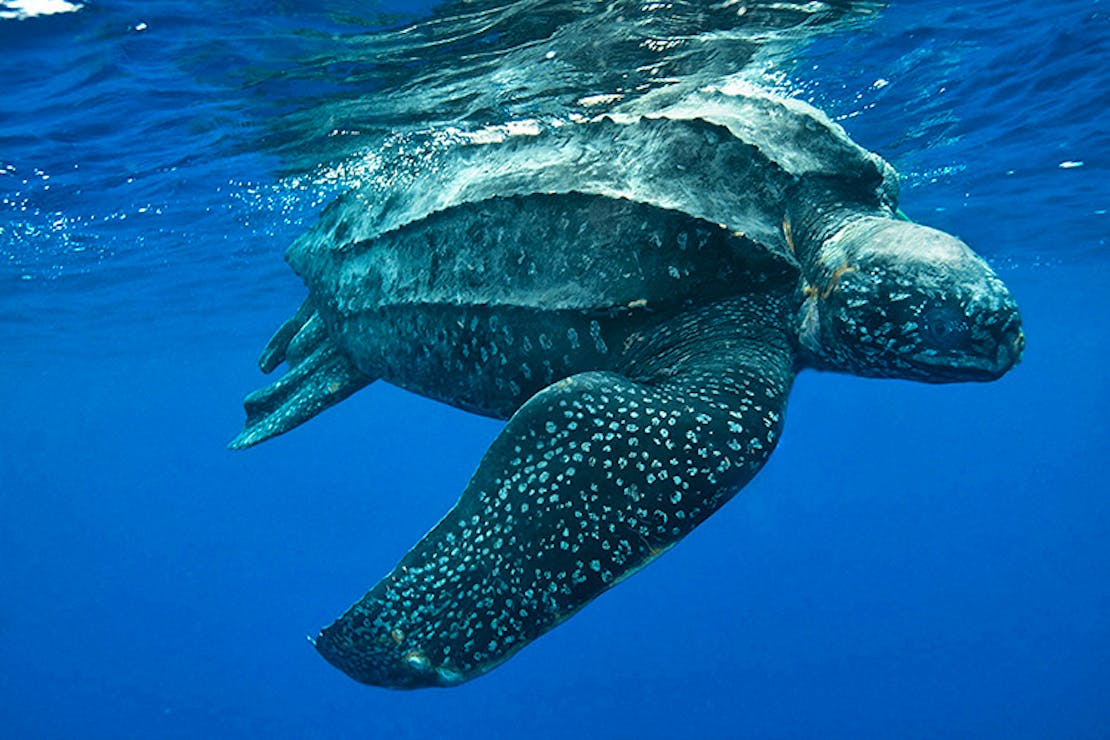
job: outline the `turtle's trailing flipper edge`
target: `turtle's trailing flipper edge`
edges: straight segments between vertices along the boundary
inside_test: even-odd
[[[264,372],[270,372],[283,361],[288,362],[290,370],[278,381],[247,396],[244,402],[247,418],[243,431],[228,445],[232,450],[249,447],[290,430],[370,383],[373,379],[362,373],[330,339],[323,322],[307,300],[294,317],[281,326],[263,351],[258,363]]]
[[[786,397],[793,375],[793,353],[783,333],[744,338],[706,336],[731,321],[723,309],[709,312],[704,322],[676,325],[672,342],[623,373],[585,371],[547,387],[522,405],[493,443],[455,507],[375,587],[315,639],[314,645],[324,658],[360,682],[397,689],[455,685],[485,673],[671,548],[747,483],[762,466],[778,439]]]

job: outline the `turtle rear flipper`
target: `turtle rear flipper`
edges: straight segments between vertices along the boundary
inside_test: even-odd
[[[263,350],[258,361],[259,366],[263,373],[269,374],[281,364],[286,358],[287,352],[293,339],[308,325],[313,318],[319,318],[314,306],[310,298],[304,301],[294,316],[283,323],[271,338]]]
[[[276,382],[253,392],[244,401],[247,418],[243,431],[228,445],[232,449],[244,449],[290,430],[331,406],[343,400],[374,380],[359,369],[329,338],[323,320],[307,300],[296,315],[280,327],[261,354],[259,365],[264,372],[270,372],[283,361],[289,362],[290,370]]]

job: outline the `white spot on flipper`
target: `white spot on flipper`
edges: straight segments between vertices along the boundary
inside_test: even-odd
[[[451,685],[455,685],[463,681],[464,677],[461,673],[446,666],[440,666],[436,668],[436,672],[444,684]]]
[[[404,659],[407,665],[415,670],[423,672],[429,668],[430,663],[426,655],[421,650],[412,650],[405,654]]]

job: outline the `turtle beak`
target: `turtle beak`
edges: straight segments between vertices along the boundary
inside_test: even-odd
[[[1011,366],[1018,364],[1022,358],[1025,346],[1025,336],[1023,330],[1019,328],[1016,336],[1011,345],[1013,359]]]
[[[1001,320],[988,321],[980,325],[975,337],[963,346],[941,354],[925,353],[916,354],[912,362],[923,372],[922,381],[934,383],[965,382],[987,382],[996,380],[1002,377],[1021,361],[1025,345],[1025,338],[1021,325],[1020,315],[1015,308],[1007,312],[1008,316]]]
[[[991,381],[1002,377],[1021,361],[1025,345],[1025,340],[1020,313],[1011,296],[1006,292],[999,303],[994,304],[993,309],[983,308],[970,314],[978,318],[978,328],[974,333],[976,337],[972,344],[972,350],[965,355],[962,370],[966,373],[965,378],[971,380]]]
[[[1015,308],[1010,319],[1005,325],[999,337],[994,366],[997,370],[996,377],[1000,377],[1021,362],[1025,345],[1025,337],[1021,324],[1020,316]]]

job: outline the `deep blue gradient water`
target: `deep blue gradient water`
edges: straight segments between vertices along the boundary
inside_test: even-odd
[[[21,19],[21,9],[66,3],[0,3],[0,691],[0,736],[13,738],[374,737],[422,738],[931,737],[1110,737],[1110,495],[1104,468],[1110,448],[1110,246],[1110,12],[1102,1],[928,0],[751,8],[755,31],[737,20],[736,4],[642,3],[614,12],[595,2],[409,4],[107,1]],[[429,129],[558,116],[582,107],[628,104],[639,93],[745,71],[763,83],[815,103],[903,173],[902,207],[915,219],[959,235],[992,262],[1022,304],[1028,344],[1024,363],[998,383],[937,387],[805,372],[794,386],[784,440],[759,478],[679,547],[487,676],[453,690],[398,693],[360,686],[326,664],[304,640],[370,587],[451,505],[500,426],[378,383],[292,433],[242,453],[224,449],[242,423],[241,397],[262,382],[254,360],[271,331],[303,298],[303,288],[281,260],[282,251],[345,186],[376,175],[371,154],[404,149]]]

